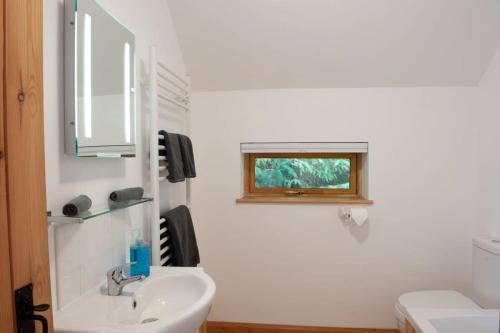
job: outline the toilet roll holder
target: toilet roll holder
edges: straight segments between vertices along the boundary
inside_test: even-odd
[[[351,209],[346,207],[340,207],[338,213],[340,219],[346,221],[346,222],[350,220],[351,220]]]
[[[345,222],[353,222],[355,223],[359,226],[363,225],[366,221],[369,215],[365,212],[364,216],[361,217],[357,216],[353,216],[351,209],[351,208],[344,207],[340,207],[338,212],[339,218]]]

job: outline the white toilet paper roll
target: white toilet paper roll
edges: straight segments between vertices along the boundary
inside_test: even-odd
[[[368,217],[368,213],[366,208],[351,208],[350,212],[351,218],[351,220],[355,222],[358,226],[362,226],[366,221]]]

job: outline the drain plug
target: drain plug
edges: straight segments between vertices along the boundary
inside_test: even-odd
[[[142,319],[141,324],[144,324],[154,322],[158,320],[158,318],[148,318],[143,320]]]

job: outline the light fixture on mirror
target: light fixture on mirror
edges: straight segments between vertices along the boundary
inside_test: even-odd
[[[84,134],[86,138],[92,138],[92,19],[89,14],[85,14],[84,27],[84,78],[83,76],[84,84]]]
[[[130,43],[124,43],[124,97],[125,119],[124,124],[125,135],[125,139],[127,143],[131,142],[131,120],[130,97],[131,92],[130,73]]]

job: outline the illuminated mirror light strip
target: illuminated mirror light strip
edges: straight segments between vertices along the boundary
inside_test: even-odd
[[[125,122],[124,126],[125,134],[125,139],[127,143],[131,143],[131,113],[130,96],[131,92],[130,71],[130,47],[129,43],[125,43],[124,46],[124,100]]]
[[[83,60],[84,64],[83,83],[84,93],[83,91],[84,99],[84,133],[86,138],[92,138],[92,20],[91,15],[85,14],[84,27],[84,58]]]
[[[78,15],[75,15],[75,25],[74,23],[75,28],[75,32],[74,55],[74,64],[75,64],[73,69],[74,73],[74,82],[75,86],[74,91],[74,98],[75,104],[74,102],[75,108],[74,118],[75,124],[75,136],[77,140],[79,136],[79,129],[78,124],[79,126],[78,113],[79,108],[78,97],[78,65],[77,67],[78,61],[78,44],[77,40],[78,32]]]

